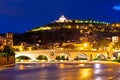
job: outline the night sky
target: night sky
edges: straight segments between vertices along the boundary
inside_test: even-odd
[[[86,19],[91,18],[98,21],[113,22],[120,22],[120,0],[0,0],[0,33],[13,32],[22,33],[33,28],[34,28],[38,26],[42,26],[43,25],[51,22],[58,19],[62,14],[68,19]]]

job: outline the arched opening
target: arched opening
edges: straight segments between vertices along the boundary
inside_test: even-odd
[[[27,61],[31,60],[31,58],[27,56],[22,55],[15,58],[15,60],[16,62]]]
[[[59,60],[69,60],[69,58],[67,54],[61,54],[55,57],[57,58],[54,59]]]
[[[117,50],[113,52],[112,56],[112,60],[116,62],[120,62],[120,50]]]
[[[87,55],[83,53],[82,54],[78,54],[74,59],[75,60],[88,60]]]
[[[120,57],[120,51],[118,50],[117,50],[113,52],[112,56],[116,59]]]
[[[44,55],[40,55],[35,59],[40,60],[48,60],[48,57]]]
[[[102,54],[97,54],[93,60],[99,60],[102,61],[100,60],[105,61],[107,58]]]

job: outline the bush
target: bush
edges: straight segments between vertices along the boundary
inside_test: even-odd
[[[5,53],[1,52],[0,51],[0,55],[1,57],[5,56]]]
[[[64,55],[60,55],[56,57],[56,60],[68,60],[68,56],[66,59]]]
[[[15,59],[15,62],[20,62],[22,60],[20,59]]]
[[[99,58],[95,58],[92,60],[104,61],[105,61],[107,60]]]
[[[42,55],[39,56],[35,59],[40,60],[48,60],[48,58],[46,56]]]
[[[20,56],[15,59],[26,60],[32,59],[26,56]]]
[[[114,59],[113,61],[118,62],[120,62],[120,58],[116,58],[118,59]]]
[[[76,58],[73,60],[89,60],[86,58]]]

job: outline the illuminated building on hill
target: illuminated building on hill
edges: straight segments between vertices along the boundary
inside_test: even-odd
[[[64,16],[63,14],[59,19],[59,20],[54,21],[56,22],[67,22],[68,21]]]
[[[34,31],[49,30],[56,30],[64,28],[65,29],[79,29],[81,33],[83,31],[89,32],[96,31],[104,32],[107,28],[109,28],[110,23],[98,21],[95,21],[91,19],[83,20],[68,19],[66,17],[65,18],[63,14],[59,19],[52,22],[43,26],[40,26],[36,28],[34,28],[31,30],[29,31],[33,31],[34,33]]]

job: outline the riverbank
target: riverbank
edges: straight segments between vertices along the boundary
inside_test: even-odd
[[[23,63],[39,63],[44,64],[42,63],[47,64],[63,64],[61,63],[68,64],[96,64],[97,63],[104,64],[108,63],[106,64],[120,64],[118,62],[108,61],[71,61],[59,62],[40,62],[34,61],[36,62],[16,62],[17,64],[21,63],[25,64]]]
[[[12,67],[16,64],[14,62],[13,64],[1,65],[0,68],[11,67]]]
[[[10,66],[14,64],[15,62],[15,57],[13,56],[9,56],[11,57],[6,58],[8,57],[0,57],[0,67]]]

